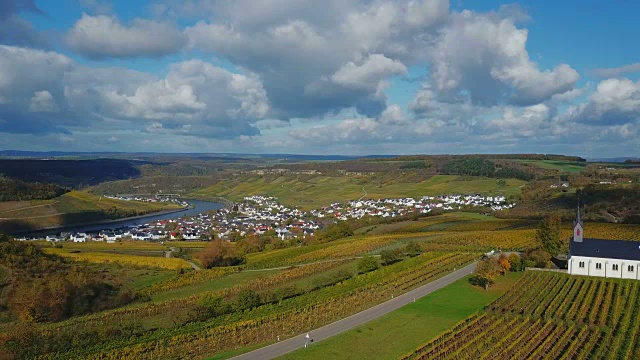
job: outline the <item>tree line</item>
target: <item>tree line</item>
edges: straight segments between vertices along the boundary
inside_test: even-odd
[[[54,184],[40,183],[28,183],[24,181],[14,179],[2,178],[0,176],[0,201],[20,201],[41,200],[45,200],[57,197],[69,191],[70,190]]]

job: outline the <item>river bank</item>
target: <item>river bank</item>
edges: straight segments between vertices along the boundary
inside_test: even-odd
[[[30,229],[18,232],[12,232],[13,235],[17,235],[31,237],[37,237],[56,234],[62,231],[75,232],[94,232],[102,230],[110,230],[120,228],[139,226],[148,223],[179,218],[183,216],[191,216],[210,211],[214,211],[224,207],[224,203],[189,199],[184,199],[191,205],[187,208],[171,209],[137,216],[118,219],[108,219],[83,223],[76,223],[55,227],[34,229]]]

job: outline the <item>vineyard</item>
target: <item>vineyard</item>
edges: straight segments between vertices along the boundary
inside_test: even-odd
[[[199,357],[237,348],[273,341],[279,336],[285,338],[339,319],[375,305],[388,299],[394,294],[400,294],[441,276],[472,261],[478,255],[447,253],[428,253],[366,274],[353,277],[338,284],[303,293],[297,296],[266,304],[249,311],[242,311],[199,321],[197,316],[164,328],[147,327],[140,333],[145,324],[155,324],[164,316],[174,313],[177,308],[182,314],[197,310],[197,305],[203,296],[215,296],[230,297],[245,289],[264,290],[274,288],[281,284],[302,284],[301,279],[339,267],[339,263],[321,263],[295,268],[258,281],[215,292],[157,304],[153,303],[115,310],[40,327],[29,334],[29,356],[59,359],[88,358],[97,359]],[[97,329],[111,332],[110,340],[104,342],[104,337],[96,336]]]
[[[131,255],[125,254],[118,254],[99,252],[71,252],[55,248],[45,248],[44,251],[50,254],[54,254],[79,261],[93,263],[115,263],[123,265],[127,265],[141,267],[156,267],[170,270],[191,269],[189,263],[182,259],[146,256]]]
[[[640,320],[640,284],[636,281],[579,277],[547,272],[528,272],[513,288],[482,312],[466,319],[402,359],[495,359],[629,359],[640,354],[640,342],[638,324]]]

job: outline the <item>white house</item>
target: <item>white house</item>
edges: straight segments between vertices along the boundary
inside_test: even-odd
[[[586,238],[584,236],[584,224],[581,218],[579,207],[576,218],[574,221],[574,231],[570,242],[568,266],[568,272],[575,275],[596,276],[600,277],[613,278],[633,279],[640,280],[640,242],[624,240],[609,240]]]
[[[71,236],[71,240],[74,242],[78,243],[82,242],[86,242],[87,238],[87,234],[85,233],[79,233]]]

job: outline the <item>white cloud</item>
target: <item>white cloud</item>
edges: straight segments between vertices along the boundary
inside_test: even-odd
[[[599,125],[622,125],[628,123],[633,123],[640,120],[640,81],[634,82],[632,80],[624,78],[617,78],[615,79],[606,79],[597,84],[595,92],[589,96],[587,103],[578,105],[573,107],[568,110],[568,116],[571,118],[581,122]]]
[[[381,115],[379,120],[384,124],[403,124],[407,122],[407,120],[401,107],[397,105],[390,105],[383,111]]]
[[[399,61],[390,59],[381,54],[371,54],[362,63],[356,64],[353,62],[348,62],[332,75],[331,80],[335,83],[350,88],[375,92],[380,86],[381,81],[395,75],[404,74],[407,72],[406,66]]]
[[[466,92],[473,102],[488,105],[492,105],[505,102],[523,105],[530,105],[542,102],[554,95],[572,90],[579,77],[578,73],[568,65],[560,64],[552,70],[539,70],[537,64],[530,60],[526,48],[528,30],[516,28],[513,18],[501,18],[494,14],[478,14],[466,10],[461,13],[456,13],[452,15],[450,24],[444,29],[429,57],[432,63],[432,72],[431,77],[434,87],[442,97],[450,101],[460,97],[461,92]]]
[[[241,134],[255,134],[258,130],[251,125],[264,117],[269,110],[269,102],[259,79],[251,73],[235,73],[200,60],[194,60],[173,64],[165,78],[159,79],[152,75],[119,68],[89,68],[77,64],[68,58],[55,53],[29,49],[0,46],[0,97],[6,105],[0,106],[0,131],[10,131],[30,133],[43,133],[55,131],[68,132],[70,128],[107,126],[108,123],[119,122],[114,128],[125,126],[121,121],[134,123],[134,127],[141,128],[150,121],[160,124],[162,129],[192,136],[231,137]]]
[[[91,16],[83,13],[82,17],[77,21],[72,29],[67,33],[67,44],[76,51],[90,58],[126,58],[146,56],[160,56],[173,53],[181,49],[187,42],[186,36],[173,25],[142,19],[135,19],[130,26],[123,25],[117,18],[105,15]]]
[[[29,111],[34,112],[54,112],[59,110],[59,109],[53,97],[49,91],[44,90],[42,91],[36,91],[30,102]]]

